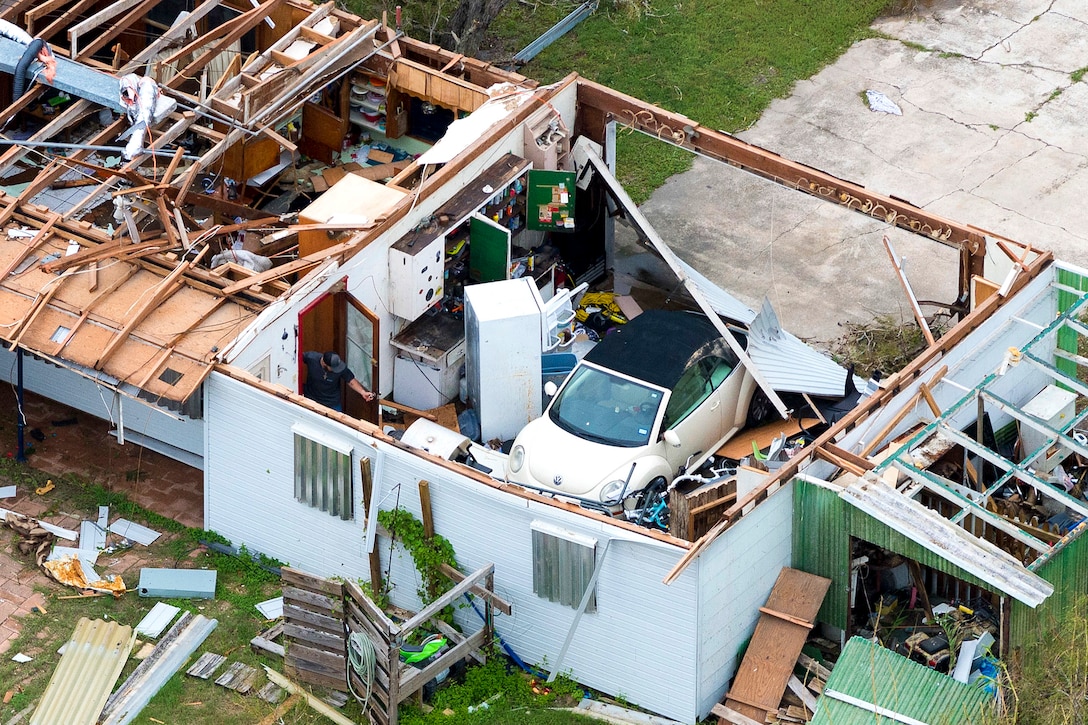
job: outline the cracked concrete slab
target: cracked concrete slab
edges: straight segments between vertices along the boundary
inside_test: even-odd
[[[1088,115],[1088,83],[1073,72],[1088,66],[1088,4],[1080,0],[937,0],[914,15],[880,19],[873,28],[882,36],[861,41],[813,78],[797,83],[790,97],[773,102],[758,122],[738,136],[780,154],[966,224],[1054,251],[1057,257],[1088,267],[1088,206],[1082,201],[1088,189],[1088,155],[1083,151]],[[696,158],[692,170],[668,180],[641,208],[665,239],[687,262],[752,306],[769,296],[788,330],[817,342],[837,338],[843,322],[871,320],[874,315],[887,314],[909,319],[909,308],[880,240],[886,232],[907,261],[908,276],[922,299],[952,302],[956,287],[956,253],[951,249],[889,227],[884,223],[785,189],[713,161]],[[882,91],[903,109],[902,117],[870,111],[863,97],[867,88]]]

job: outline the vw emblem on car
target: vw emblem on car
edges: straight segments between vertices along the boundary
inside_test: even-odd
[[[562,476],[560,475],[556,475],[553,479],[553,484],[558,487],[562,485]]]

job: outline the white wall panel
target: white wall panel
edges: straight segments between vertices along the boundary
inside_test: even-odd
[[[576,611],[533,595],[530,522],[539,519],[602,542],[612,537],[597,587],[597,611],[582,616],[569,652],[559,668],[584,684],[680,721],[693,722],[697,716],[698,648],[696,573],[692,569],[669,587],[661,582],[684,550],[588,518],[495,489],[381,442],[374,471],[376,493],[382,509],[404,508],[420,518],[418,481],[428,480],[436,532],[451,540],[461,569],[467,573],[494,562],[497,593],[514,603],[514,615],[496,617],[496,630],[526,662],[554,665]],[[326,427],[357,438],[356,455],[369,449],[366,437],[214,372],[208,381],[206,497],[208,527],[247,547],[318,574],[367,579],[370,569],[363,548],[363,516],[357,507],[355,522],[345,522],[299,504],[294,498],[291,424],[301,420],[311,427]],[[396,584],[390,598],[401,607],[418,608],[419,577],[410,556],[397,545],[390,554],[387,542],[382,546],[382,570]],[[469,607],[456,613],[465,628],[478,629],[480,621]],[[232,433],[243,428],[247,431],[242,440]]]

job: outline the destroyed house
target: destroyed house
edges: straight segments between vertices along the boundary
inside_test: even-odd
[[[379,520],[379,512],[403,508],[450,541],[464,572],[494,565],[495,588],[514,608],[494,629],[522,658],[676,720],[694,722],[721,700],[763,604],[785,565],[834,580],[817,620],[846,635],[856,614],[843,590],[862,543],[916,561],[932,598],[989,598],[1002,613],[1001,646],[1016,646],[1078,552],[1078,526],[1017,520],[998,500],[1011,485],[1077,514],[1075,499],[1027,470],[1043,450],[1078,451],[1070,420],[1026,426],[1040,435],[1028,461],[968,433],[980,400],[996,437],[1008,440],[1020,409],[1051,384],[1069,386],[1079,273],[1040,254],[808,168],[572,74],[549,86],[403,36],[397,29],[322,5],[274,0],[256,5],[210,1],[186,9],[167,3],[117,3],[86,18],[69,5],[15,3],[1,17],[52,44],[59,58],[55,85],[34,84],[1,115],[21,139],[1,153],[0,335],[11,382],[113,423],[114,434],[204,470],[204,527],[312,574],[370,581],[400,607],[421,609],[420,575]],[[637,130],[887,224],[887,234],[952,249],[961,262],[951,298],[963,319],[929,351],[856,408],[816,414],[832,427],[776,471],[714,472],[668,493],[666,528],[506,479],[506,455],[485,444],[510,439],[546,408],[548,378],[561,382],[570,364],[586,347],[573,328],[582,283],[623,297],[628,312],[668,307],[706,316],[761,392],[765,411],[718,454],[738,460],[769,444],[767,426],[794,434],[804,422],[775,422],[807,398],[835,403],[854,383],[845,370],[780,328],[769,305],[756,311],[715,286],[673,252],[616,181],[616,135]],[[304,396],[307,351],[334,351],[381,405],[345,389],[342,413]],[[973,488],[910,457],[921,446],[944,458],[976,457]],[[653,257],[669,284],[658,290],[623,267],[631,248]],[[999,365],[988,354],[1015,346],[1024,353],[986,390],[976,386]],[[470,608],[455,615],[466,632],[482,627]],[[475,415],[462,426],[456,413],[463,396]],[[408,426],[389,419],[392,410],[419,421]],[[801,514],[821,505],[825,520]]]

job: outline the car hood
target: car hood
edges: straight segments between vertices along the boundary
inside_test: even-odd
[[[561,493],[598,500],[600,486],[617,477],[614,472],[646,454],[647,446],[626,448],[595,443],[571,434],[558,427],[545,417],[530,422],[516,437],[514,444],[524,446],[527,461],[520,472],[508,475],[508,480],[556,490]],[[557,476],[561,482],[556,484]]]

